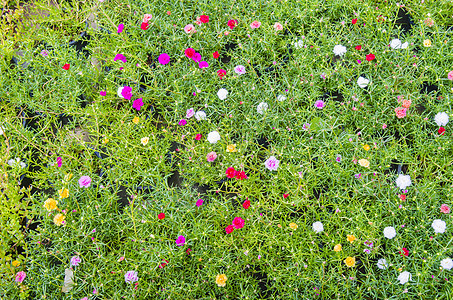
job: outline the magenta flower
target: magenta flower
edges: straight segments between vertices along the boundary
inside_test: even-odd
[[[135,271],[127,271],[125,275],[125,282],[128,283],[133,283],[138,281],[138,273]]]
[[[178,236],[178,237],[175,241],[177,246],[183,246],[185,243],[185,237],[181,235],[182,236]]]
[[[337,155],[336,160],[337,162],[341,162],[342,158],[341,155]]]
[[[43,57],[48,56],[49,53],[45,50],[42,50],[40,53]]]
[[[26,277],[26,273],[23,271],[21,271],[17,273],[15,279],[16,282],[21,283],[23,282]]]
[[[279,160],[278,160],[273,156],[272,156],[266,160],[265,163],[266,168],[271,171],[276,171],[278,168],[279,164]]]
[[[78,266],[81,261],[80,257],[79,256],[75,256],[71,258],[70,262],[71,266]]]
[[[321,100],[318,100],[316,101],[314,106],[319,109],[323,109],[325,105],[325,102]]]
[[[200,63],[199,61],[199,66],[200,70],[202,68],[208,68],[209,66],[209,65],[206,61],[202,61]]]
[[[118,35],[119,34],[123,31],[124,27],[124,24],[119,24],[117,31]]]
[[[203,204],[204,200],[200,199],[198,199],[196,203],[196,206],[199,207]]]
[[[106,91],[100,91],[100,96],[106,96]]]
[[[170,62],[170,58],[168,54],[166,53],[162,53],[158,58],[159,63],[164,65],[169,63]]]
[[[140,111],[141,107],[144,105],[142,99],[143,98],[137,98],[139,99],[135,99],[133,103],[133,108],[134,108],[138,111]]]
[[[131,91],[132,91],[131,87],[127,86],[124,86],[121,91],[121,94],[124,99],[129,100],[130,100],[132,96]]]
[[[193,60],[196,62],[200,62],[201,58],[201,57],[200,53],[196,52],[192,57],[192,61]]]
[[[178,124],[181,126],[185,126],[187,123],[188,122],[184,119],[181,119]]]
[[[62,158],[61,157],[57,157],[56,163],[57,161],[57,166],[60,167],[62,166]]]
[[[122,54],[117,54],[114,59],[114,61],[120,60],[125,63],[127,62],[127,61],[124,55]]]
[[[91,178],[88,176],[82,176],[79,180],[78,182],[80,187],[84,187],[86,188],[90,186],[91,184]]]

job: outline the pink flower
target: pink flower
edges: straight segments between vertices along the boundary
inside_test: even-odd
[[[186,114],[186,118],[190,119],[190,118],[194,116],[195,112],[193,108],[189,108],[191,109],[187,109]]]
[[[122,54],[117,54],[114,59],[114,61],[120,60],[125,63],[127,62],[127,61],[124,55]]]
[[[244,220],[242,218],[238,217],[237,217],[233,219],[232,225],[233,225],[235,229],[240,229],[244,227]]]
[[[100,96],[106,96],[106,91],[100,91]]]
[[[204,201],[202,199],[198,199],[196,203],[196,206],[199,207],[203,204]]]
[[[81,261],[80,257],[79,256],[75,256],[71,258],[70,262],[71,266],[78,266]]]
[[[185,26],[184,29],[185,33],[189,34],[196,33],[196,31],[194,26],[195,25],[189,24]]]
[[[143,23],[147,23],[152,19],[152,15],[150,14],[144,14],[143,20],[142,21]]]
[[[61,157],[57,157],[56,163],[57,161],[57,166],[60,167],[62,166],[62,158]]]
[[[196,134],[195,139],[196,140],[201,140],[202,136],[201,134]]]
[[[234,70],[236,74],[241,75],[245,74],[246,72],[245,67],[243,65],[239,65],[235,67]]]
[[[177,246],[183,246],[185,243],[185,237],[181,235],[182,236],[178,236],[178,237],[175,241]]]
[[[26,277],[26,273],[23,271],[19,271],[16,275],[15,280],[16,282],[21,283],[23,282]]]
[[[440,208],[441,212],[445,214],[449,214],[450,213],[450,209],[448,205],[446,204],[442,204]]]
[[[193,60],[196,62],[200,62],[201,58],[201,57],[200,53],[196,52],[192,57],[192,61]]]
[[[260,27],[261,26],[261,22],[257,21],[253,21],[250,26],[252,29],[256,29]]]
[[[402,107],[409,109],[407,108],[409,108],[411,104],[411,100],[409,99],[407,100],[403,100]]]
[[[168,54],[166,53],[162,53],[158,58],[159,63],[164,65],[169,63],[170,62],[170,58]]]
[[[314,105],[315,107],[319,109],[323,109],[325,105],[325,102],[321,100],[317,100]]]
[[[216,152],[212,152],[208,153],[206,157],[207,157],[207,161],[210,162],[214,161],[217,157],[217,156]]]
[[[118,35],[119,34],[123,31],[124,27],[124,24],[119,24],[117,31]]]
[[[382,129],[386,129],[387,128],[387,124],[384,123],[382,126]]]
[[[232,225],[228,225],[225,229],[226,233],[229,234],[233,232],[234,230],[234,226]]]
[[[49,51],[43,50],[39,53],[43,56],[43,57],[48,56],[49,53],[47,52]]]
[[[448,73],[448,79],[452,81],[453,81],[453,70]]]
[[[407,115],[406,114],[407,109],[402,107],[397,107],[396,109],[395,107],[395,112],[397,117],[399,118],[403,118]]]
[[[278,31],[284,30],[283,29],[283,25],[278,22],[277,21],[274,25],[274,29]]]
[[[181,119],[178,124],[181,126],[185,126],[187,123],[188,122],[184,119]]]
[[[88,176],[82,176],[79,180],[78,182],[80,187],[84,187],[86,188],[90,186],[91,184],[91,178]]]
[[[276,171],[278,168],[279,164],[279,160],[278,160],[273,156],[272,156],[268,158],[265,163],[266,168],[271,171]]]
[[[135,99],[133,103],[133,108],[134,108],[138,111],[140,111],[141,107],[144,105],[142,99],[143,98],[137,98],[139,99]]]
[[[125,282],[128,283],[133,283],[138,281],[138,275],[137,271],[127,271],[125,275]]]
[[[209,65],[206,61],[202,61],[200,62],[199,63],[199,67],[200,69],[209,67]]]

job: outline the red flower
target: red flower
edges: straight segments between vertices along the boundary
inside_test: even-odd
[[[283,194],[284,199],[286,199],[289,195],[290,194]]]
[[[233,29],[238,23],[238,21],[236,20],[229,20],[227,24],[230,28],[231,29]]]
[[[244,209],[248,209],[250,206],[250,202],[251,204],[250,200],[246,200],[245,202],[244,200],[243,207]]]
[[[143,30],[147,30],[149,26],[149,24],[144,22],[141,24],[141,29]]]
[[[359,51],[360,51],[362,47],[360,46],[362,45],[358,45],[354,48]]]
[[[165,214],[164,213],[160,213],[159,215],[158,213],[158,219],[161,220],[165,218]]]
[[[213,54],[213,58],[215,59],[219,58],[219,54],[218,51],[215,51]]]
[[[367,61],[371,61],[375,59],[375,55],[370,53],[371,54],[366,55],[366,59]]]
[[[399,253],[399,255],[400,253],[402,257],[403,255],[407,257],[409,255],[409,251],[405,248],[402,248],[403,253],[402,255],[400,250]]]
[[[203,23],[208,23],[209,21],[209,16],[205,15],[201,15],[200,17],[200,21]]]
[[[62,68],[65,70],[69,70],[70,66],[70,64],[64,64],[64,66]]]
[[[236,176],[237,172],[233,167],[228,167],[230,168],[227,168],[226,172],[226,176],[229,178],[234,178]]]
[[[186,251],[187,254],[190,255],[190,251],[192,251],[192,249],[188,248]]]
[[[438,134],[440,135],[444,135],[445,131],[446,131],[444,127],[440,127],[438,130]]]
[[[399,198],[403,201],[407,200],[406,199],[406,195],[402,194],[398,196],[400,197]]]
[[[186,57],[191,58],[194,56],[195,52],[196,51],[192,48],[187,48],[185,51],[185,53]]]
[[[226,74],[226,70],[221,69],[217,71],[217,73],[220,79],[222,79]]]
[[[237,171],[236,178],[237,179],[241,180],[246,179],[248,178],[244,171]]]
[[[225,229],[227,234],[231,234],[229,233],[233,232],[234,228],[234,226],[232,225],[228,225]]]
[[[164,261],[166,262],[162,262],[159,266],[160,269],[161,267],[161,269],[166,266],[167,262],[168,263],[170,262],[167,260]]]
[[[233,220],[232,224],[236,229],[240,229],[244,227],[244,220],[242,218],[238,217],[237,217]]]
[[[356,24],[358,19],[356,18],[357,19],[352,19],[352,24]]]

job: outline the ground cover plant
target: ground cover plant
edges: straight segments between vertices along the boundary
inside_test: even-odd
[[[3,0],[0,62],[1,190],[0,298],[10,299],[258,299],[452,299],[453,293],[451,278],[453,263],[451,201],[453,194],[452,129],[453,57],[452,53],[453,9],[451,1],[320,1],[144,1],[89,0],[20,2]]]

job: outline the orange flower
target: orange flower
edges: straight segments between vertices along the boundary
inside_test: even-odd
[[[220,274],[216,276],[216,284],[220,287],[224,287],[226,285],[227,277],[225,274]]]
[[[347,235],[347,240],[351,243],[353,243],[356,239],[357,238],[353,235]]]

